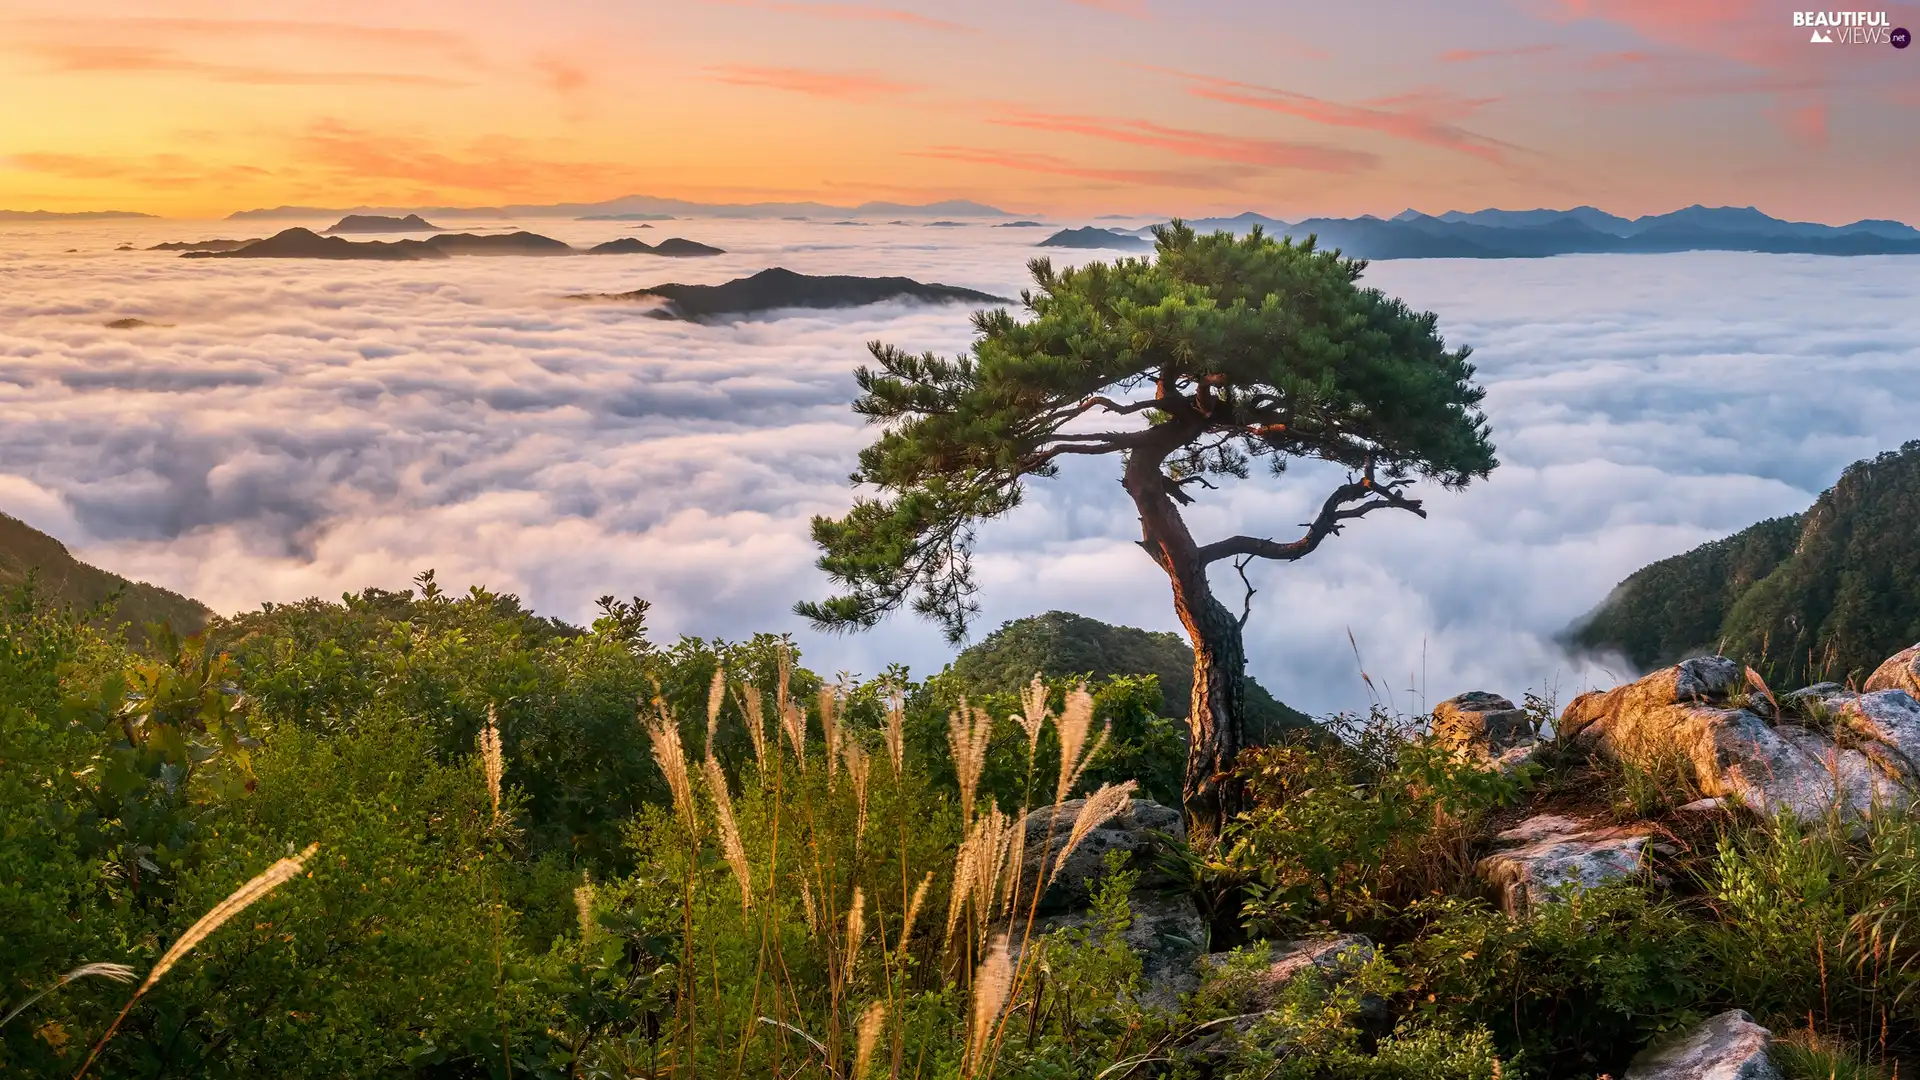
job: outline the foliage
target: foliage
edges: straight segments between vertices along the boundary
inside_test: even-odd
[[[1702,980],[1703,946],[1699,926],[1671,904],[1653,899],[1639,884],[1626,882],[1565,894],[1563,902],[1542,904],[1534,917],[1516,920],[1478,901],[1449,898],[1420,904],[1434,922],[1404,953],[1403,961],[1419,1011],[1437,1020],[1482,1024],[1529,1068],[1548,1076],[1620,1074],[1631,1055],[1656,1035],[1698,1020],[1707,989]]]
[[[988,693],[1014,693],[1037,673],[1051,680],[1080,676],[1096,684],[1115,675],[1155,675],[1162,695],[1157,715],[1184,719],[1190,710],[1193,675],[1193,649],[1176,634],[1115,626],[1069,612],[1051,611],[1041,615],[1010,621],[957,655],[948,672],[976,701]],[[1259,744],[1277,740],[1288,730],[1310,726],[1312,719],[1274,699],[1254,678],[1244,679],[1246,722],[1250,737]]]
[[[1245,884],[1244,919],[1259,932],[1282,935],[1315,925],[1380,932],[1423,895],[1470,892],[1473,878],[1472,845],[1485,812],[1516,799],[1525,775],[1505,775],[1423,741],[1377,708],[1367,719],[1337,718],[1330,727],[1346,736],[1334,744],[1313,744],[1302,740],[1258,750],[1244,757],[1243,770],[1256,805],[1228,831],[1225,869]]]
[[[0,511],[0,593],[23,588],[32,579],[36,593],[46,601],[86,613],[87,620],[98,629],[121,629],[131,643],[144,643],[152,626],[166,627],[180,634],[197,633],[206,626],[213,613],[195,600],[151,584],[130,581],[75,559],[60,541]]]
[[[1619,649],[1643,669],[1705,652],[1720,652],[1751,664],[1775,685],[1796,686],[1823,679],[1860,681],[1886,657],[1920,640],[1920,537],[1910,525],[1920,508],[1920,443],[1852,464],[1805,514],[1762,522],[1734,536],[1648,566],[1628,578],[1572,635],[1573,642],[1594,649]]]

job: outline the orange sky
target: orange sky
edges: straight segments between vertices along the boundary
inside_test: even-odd
[[[1920,48],[1808,43],[1788,4],[1738,0],[1507,0],[1302,3],[1250,0],[990,0],[880,4],[802,0],[676,0],[160,2],[0,2],[0,209],[126,209],[193,218],[286,203],[326,206],[588,201],[635,193],[713,201],[972,198],[1035,214],[1265,212],[1280,217],[1589,203],[1632,216],[1693,203],[1755,205],[1781,216],[1835,222],[1882,216],[1920,222]],[[1888,7],[1890,22],[1920,29],[1920,4]]]

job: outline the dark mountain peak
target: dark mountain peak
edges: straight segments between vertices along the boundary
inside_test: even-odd
[[[722,255],[725,251],[716,247],[678,237],[670,237],[658,243],[654,248],[655,254],[678,257],[700,257]]]
[[[416,214],[408,214],[403,217],[376,215],[346,215],[324,232],[331,234],[348,233],[425,232],[439,232],[441,228],[428,222]]]
[[[526,231],[517,231],[505,234],[444,233],[422,242],[435,250],[450,254],[475,255],[565,255],[574,253],[574,249],[562,241]]]
[[[284,230],[270,237],[230,250],[191,250],[182,252],[180,258],[307,258],[349,260],[400,261],[445,257],[445,253],[421,241],[406,240],[394,242],[353,242],[339,236],[322,236],[301,226]]]
[[[1147,250],[1153,247],[1152,243],[1142,238],[1113,230],[1094,226],[1088,226],[1076,229],[1066,229],[1059,231],[1040,242],[1038,246],[1083,249]]]
[[[651,315],[662,318],[695,320],[745,315],[790,308],[821,309],[864,306],[899,299],[931,303],[1005,304],[1008,299],[969,289],[921,282],[903,277],[809,276],[779,266],[718,285],[694,285],[671,283],[621,294],[580,294],[568,298],[591,300],[663,300],[665,304]]]

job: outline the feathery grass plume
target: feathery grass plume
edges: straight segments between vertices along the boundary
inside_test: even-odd
[[[950,948],[961,915],[971,894],[973,882],[978,878],[975,866],[980,845],[980,833],[978,829],[969,829],[956,851],[944,935],[944,944]]]
[[[907,908],[897,948],[900,953],[905,953],[909,945],[914,927],[935,875],[933,871],[928,871],[913,893]]]
[[[1094,702],[1083,683],[1067,694],[1064,710],[1055,723],[1060,745],[1060,759],[1055,804],[1066,801],[1081,772],[1092,755],[1087,749],[1087,739],[1093,719]]]
[[[189,927],[162,956],[131,997],[75,1075],[77,1080],[84,1075],[135,1003],[202,941],[226,922],[285,882],[299,875],[306,861],[317,852],[319,845],[314,842],[298,855],[278,860],[261,873],[243,884]]]
[[[1759,673],[1749,666],[1745,668],[1745,677],[1750,687],[1762,695],[1773,708],[1775,718],[1780,715],[1778,701]]]
[[[1037,744],[1045,723],[1050,717],[1050,711],[1047,707],[1047,691],[1041,675],[1036,672],[1030,684],[1019,691],[1024,712],[1014,718],[1028,735],[1030,764],[1037,750]]]
[[[799,878],[803,912],[803,916],[811,934],[817,937],[819,933],[819,917],[806,874],[802,873]]]
[[[978,1075],[978,1070],[992,1041],[992,1034],[1011,988],[1012,973],[1006,934],[999,934],[994,937],[975,973],[972,1000],[972,1017],[961,1075],[970,1077]]]
[[[788,702],[792,664],[792,658],[789,649],[783,645],[778,652],[776,693],[775,702],[776,713],[783,715]]]
[[[495,707],[489,704],[487,726],[479,733],[478,746],[492,808],[492,824],[497,827],[501,821],[502,780],[504,773],[504,756],[502,743],[498,727]]]
[[[785,704],[781,717],[782,728],[795,755],[797,762],[803,769],[805,765],[806,719],[804,712],[791,700]]]
[[[656,719],[645,727],[651,741],[653,755],[667,781],[675,807],[690,833],[697,833],[697,819],[691,793],[687,764],[677,724],[667,712],[664,705],[660,703]]]
[[[752,907],[751,871],[733,809],[726,777],[716,757],[710,755],[705,760],[703,768],[710,796],[714,802],[719,835],[723,854],[733,873],[741,890],[741,905],[743,913]]]
[[[854,790],[857,814],[854,839],[857,852],[859,848],[869,819],[869,800],[868,785],[871,769],[870,757],[857,738],[842,729],[838,733],[842,743],[841,756],[847,773]]]
[[[844,963],[841,985],[851,984],[865,932],[864,915],[864,895],[862,889],[856,885],[853,890],[845,927],[845,940],[843,948]]]
[[[135,970],[126,965],[109,962],[96,962],[82,965],[62,975],[54,982],[26,999],[0,1019],[0,1026],[4,1026],[39,999],[67,984],[86,977],[99,977],[120,983],[131,982],[135,976]]]
[[[1011,892],[1010,868],[1008,858],[1013,845],[1013,834],[1020,830],[1021,822],[1007,815],[996,806],[983,813],[980,818],[982,837],[980,855],[975,864],[976,879],[973,885],[976,918],[982,932]]]
[[[762,772],[766,771],[768,743],[765,726],[764,701],[759,689],[750,685],[742,685],[738,689],[742,711],[745,718],[757,765]]]
[[[594,935],[594,924],[592,908],[594,893],[594,887],[588,873],[584,871],[582,883],[574,889],[573,894],[582,942],[590,941]]]
[[[854,1080],[864,1080],[872,1059],[873,1052],[884,1029],[887,1011],[884,1001],[876,1000],[869,1004],[863,1013],[858,1024],[855,1062],[852,1076]]]
[[[959,786],[963,823],[971,820],[978,785],[986,763],[988,745],[991,736],[992,720],[986,710],[972,708],[962,696],[958,709],[949,715],[949,741]]]
[[[724,702],[725,692],[725,669],[717,665],[710,685],[707,706],[707,728],[704,748],[706,756],[713,757],[719,718]]]
[[[837,691],[835,687],[822,686],[817,695],[818,709],[823,735],[823,741],[827,749],[826,760],[828,784],[830,790],[836,774],[836,756],[839,743],[839,733],[837,725]]]
[[[904,697],[897,687],[889,692],[886,718],[886,745],[896,780],[904,773]]]
[[[1063,871],[1067,858],[1092,831],[1130,807],[1136,785],[1136,781],[1128,780],[1121,783],[1104,785],[1086,798],[1060,851],[1056,857],[1045,887],[1051,887]]]

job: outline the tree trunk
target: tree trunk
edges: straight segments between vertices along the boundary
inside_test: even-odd
[[[1243,706],[1245,655],[1241,628],[1236,618],[1204,586],[1203,569],[1199,595],[1183,598],[1176,588],[1176,610],[1188,632],[1194,655],[1193,685],[1188,720],[1191,736],[1182,793],[1189,836],[1196,844],[1219,837],[1224,826],[1246,806],[1245,787],[1233,774],[1236,758],[1245,743],[1245,714]]]
[[[1194,675],[1188,722],[1191,735],[1183,787],[1183,807],[1189,839],[1198,846],[1217,838],[1231,817],[1246,807],[1244,787],[1232,775],[1235,759],[1245,740],[1243,689],[1245,658],[1240,622],[1213,595],[1202,559],[1173,497],[1173,490],[1160,470],[1160,457],[1139,450],[1130,455],[1122,482],[1135,501],[1142,528],[1142,546],[1169,576],[1175,609],[1187,632],[1194,651]]]

